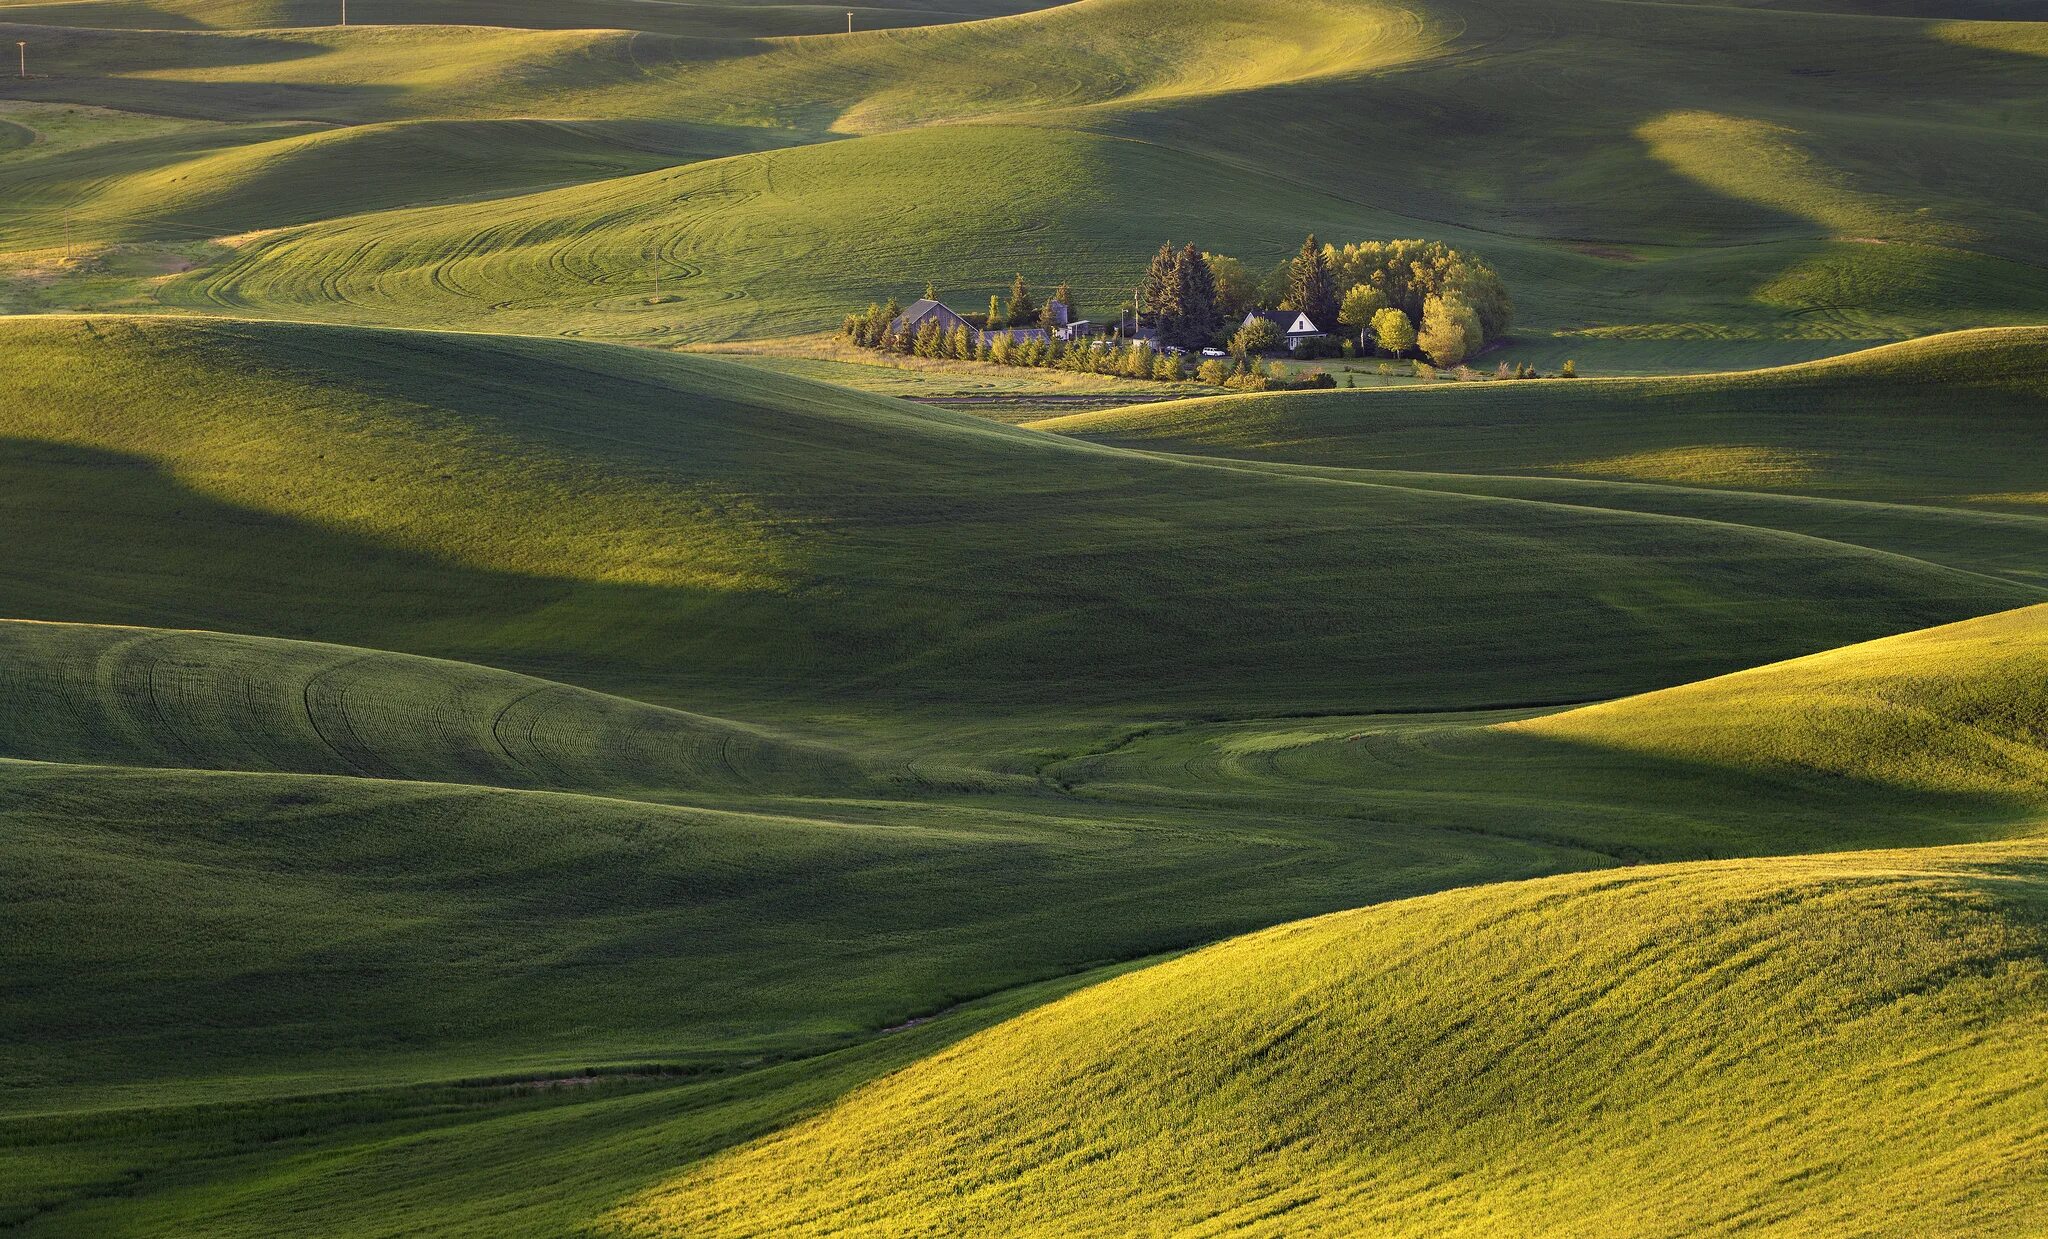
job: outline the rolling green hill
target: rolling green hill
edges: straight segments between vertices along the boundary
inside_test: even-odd
[[[591,792],[824,789],[857,793],[868,782],[854,762],[824,746],[799,742],[740,724],[654,707],[483,667],[341,647],[193,632],[0,621],[0,756],[50,762],[304,773]]]
[[[856,1093],[818,1118],[692,1169],[619,1213],[629,1234],[1126,1233],[1134,1226],[1222,1233],[1696,1233],[1763,1216],[1787,1233],[2031,1232],[2048,1209],[2038,1193],[2048,1100],[2033,1070],[2048,1010],[2042,845],[2031,834],[2011,843],[1643,868],[1446,893],[1279,927],[1103,984],[1002,1025]],[[2036,607],[1496,729],[1496,737],[1536,735],[1580,750],[1684,756],[1755,792],[1792,772],[1911,794],[1931,788],[2005,797],[2036,832],[2048,807],[2048,733],[2041,726],[2048,609]],[[1385,779],[1384,758],[1359,756],[1352,738],[1352,775]]]
[[[8,202],[0,211],[0,234],[25,243],[47,238],[53,219],[70,212],[70,243],[80,245],[157,240],[192,241],[414,203],[436,196],[429,182],[438,180],[448,198],[461,198],[636,172],[755,148],[762,141],[761,131],[655,122],[558,122],[512,121],[422,121],[320,128],[291,123],[197,124],[171,134],[95,143],[0,165]]]
[[[2045,1099],[2037,1071],[2048,1004],[2042,848],[2019,845],[1648,869],[1457,892],[1281,927],[1100,985],[979,1035],[858,1093],[817,1119],[687,1172],[619,1213],[626,1234],[1126,1234],[1136,1230],[1255,1235],[1312,1233],[1673,1235],[1764,1227],[1776,1234],[2034,1233],[2041,1225]]]
[[[1853,354],[1844,358],[1758,372],[1685,377],[1584,381],[1565,391],[1553,383],[1449,384],[1421,390],[1278,394],[1153,404],[1038,421],[1035,428],[1125,447],[1361,469],[1559,476],[2039,513],[2048,497],[2036,494],[2039,450],[2048,445],[2048,328],[1956,333]]]
[[[2048,27],[2016,0],[1301,0],[872,0],[853,9],[745,0],[353,0],[345,29],[335,0],[0,0],[0,48],[27,42],[29,75],[0,74],[0,969],[0,1230],[24,1239],[992,1234],[2034,1234],[2048,1227],[2048,729]],[[879,394],[933,390],[923,373],[856,378],[808,345],[850,309],[933,282],[963,310],[1024,275],[1109,318],[1167,236],[1270,268],[1313,230],[1327,241],[1426,236],[1484,256],[1513,290],[1517,325],[1475,364],[1579,361],[1582,381],[1442,384],[1185,400],[1015,426]],[[952,363],[960,390],[1023,390],[1037,373]]]
[[[196,627],[326,640],[506,665],[718,713],[738,704],[843,701],[1223,710],[1450,708],[1606,697],[2039,599],[2038,589],[1855,546],[1716,523],[1287,477],[1197,461],[1138,456],[699,358],[588,344],[161,319],[22,318],[0,323],[0,351],[18,394],[0,422],[7,444],[5,521],[16,567],[0,585],[0,611],[20,617]]]
[[[747,37],[828,33],[844,30],[846,7],[736,0],[726,3],[689,3],[682,0],[406,0],[352,0],[349,20],[356,25],[475,25],[547,29],[617,29],[709,37]],[[168,29],[270,29],[337,24],[340,5],[328,0],[0,0],[0,16],[19,23],[95,28]],[[866,29],[969,20],[1038,8],[1029,0],[939,0],[935,3],[880,3],[853,6],[858,27]]]
[[[1431,235],[1484,254],[1506,275],[1522,309],[1522,342],[1505,356],[1554,364],[1567,354],[1620,369],[1720,369],[1732,361],[1781,361],[1937,330],[2040,321],[2047,229],[2030,186],[2048,175],[2040,106],[2048,68],[2028,25],[1731,7],[1552,1],[1438,0],[1423,7],[1340,0],[1296,7],[1288,23],[1206,0],[1097,0],[984,21],[849,36],[712,40],[641,21],[633,32],[404,26],[165,33],[24,25],[47,71],[0,91],[31,99],[237,121],[666,120],[705,126],[673,161],[785,144],[806,147],[620,179],[636,154],[561,150],[521,125],[465,133],[460,156],[416,188],[410,204],[583,182],[490,205],[330,221],[254,207],[282,158],[300,184],[336,186],[335,216],[399,205],[361,186],[388,137],[307,149],[254,130],[197,155],[174,142],[103,185],[64,175],[59,195],[77,215],[141,238],[135,198],[166,181],[192,187],[152,215],[156,239],[294,226],[231,252],[193,255],[202,268],[140,298],[271,317],[696,341],[818,330],[849,306],[927,278],[972,305],[1021,269],[1112,306],[1134,282],[1144,256],[1169,234],[1267,264],[1312,228],[1327,237]],[[37,206],[41,237],[55,237],[56,206]]]
[[[1575,744],[1652,752],[1725,767],[1790,770],[1875,782],[1901,792],[1936,791],[1999,795],[2038,802],[2048,786],[2048,613],[2037,607],[1887,639],[1651,694],[1508,726]]]

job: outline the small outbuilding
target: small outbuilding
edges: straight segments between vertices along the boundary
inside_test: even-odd
[[[1240,326],[1247,326],[1256,321],[1263,320],[1273,325],[1280,339],[1290,352],[1296,350],[1304,340],[1324,338],[1328,333],[1314,322],[1304,311],[1253,311],[1247,314]]]

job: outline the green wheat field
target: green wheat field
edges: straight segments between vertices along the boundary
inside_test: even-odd
[[[1124,1236],[2036,1236],[2048,1234],[2048,12],[2035,0],[1038,0],[352,0],[218,0],[0,0],[0,1236],[268,1239]],[[841,323],[924,292],[975,315],[1022,280],[1120,333],[1146,311],[1147,263],[1169,238],[1298,291],[1322,243],[1422,238],[1482,260],[1513,300],[1507,330],[1389,350],[1347,317],[1319,362],[1254,359],[1233,307],[1210,374],[1024,366],[861,340]]]

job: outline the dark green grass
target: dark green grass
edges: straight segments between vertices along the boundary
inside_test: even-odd
[[[17,552],[0,608],[19,617],[178,625],[328,639],[531,669],[716,713],[736,702],[831,702],[1273,712],[1496,705],[1603,697],[2036,600],[2029,588],[1851,546],[1706,522],[1288,477],[1206,462],[1138,456],[717,362],[602,346],[299,327],[108,319],[14,319],[3,326],[19,401],[9,410],[8,527]]]
[[[0,614],[344,640],[360,650],[219,635],[8,625],[0,809],[6,1060],[7,1203],[48,1234],[274,1232],[573,1234],[693,1159],[786,1122],[904,1059],[879,1029],[971,999],[1308,915],[1478,883],[1651,861],[2005,838],[2039,810],[2011,786],[1899,786],[1881,771],[1742,770],[1714,756],[1482,728],[1527,713],[1276,720],[1276,715],[1584,701],[2039,599],[2040,590],[1961,567],[1731,523],[1426,491],[1102,447],[701,358],[596,344],[262,323],[80,317],[0,322],[0,351],[13,385],[0,433]],[[462,1092],[449,1081],[653,1066],[719,1075],[625,1084],[587,1100]],[[770,1060],[837,1050],[854,1066],[736,1075]],[[1960,453],[1929,463],[2017,486],[2002,460]],[[550,672],[555,684],[380,649]],[[605,686],[692,716],[568,686]]]
[[[1124,446],[1351,468],[1570,476],[2040,513],[2044,454],[2048,449],[2048,331],[2031,328],[1955,334],[1801,366],[1744,374],[1564,382],[1439,384],[1423,389],[1224,398],[1105,411],[1031,423],[1034,427]]]
[[[797,1059],[750,1058],[661,1074],[642,1069],[587,1075],[581,1066],[565,1068],[553,1086],[535,1079],[372,1087],[287,1098],[235,1100],[202,1086],[137,1108],[1,1118],[0,1222],[36,1236],[100,1236],[108,1233],[279,1236],[387,1235],[400,1231],[479,1236],[579,1234],[626,1193],[652,1186],[675,1167],[802,1117],[870,1079],[940,1050],[970,1032],[1129,967],[1100,968],[972,1002],[920,1024],[840,1050]]]
[[[847,795],[867,789],[871,780],[851,757],[829,748],[724,720],[663,709],[483,667],[334,646],[170,630],[0,622],[0,755],[55,762],[340,775],[599,793],[772,792],[825,789]]]

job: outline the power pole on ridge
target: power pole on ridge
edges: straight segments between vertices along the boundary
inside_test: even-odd
[[[853,11],[847,11],[847,33],[851,35],[854,31],[854,17],[855,15]]]

